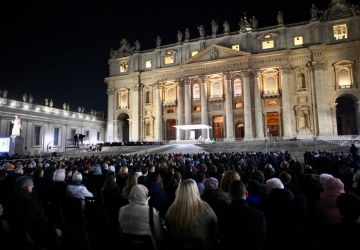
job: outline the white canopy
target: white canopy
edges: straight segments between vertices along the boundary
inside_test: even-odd
[[[190,125],[178,125],[172,126],[178,129],[185,130],[203,129],[212,129],[212,127],[208,125],[202,124],[194,124]]]

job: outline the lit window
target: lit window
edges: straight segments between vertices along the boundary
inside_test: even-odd
[[[167,97],[168,101],[174,101],[175,99],[175,88],[169,88],[168,91],[168,99]]]
[[[337,25],[333,26],[333,34],[335,39],[338,40],[344,39],[348,38],[347,29],[347,28],[346,24],[340,24],[342,25]]]
[[[122,92],[121,94],[120,92],[120,99],[119,97],[120,101],[120,105],[119,105],[121,109],[127,108],[128,100],[128,96],[126,92]]]
[[[198,112],[201,111],[201,107],[199,106],[194,106],[194,111]]]
[[[127,61],[125,62],[120,62],[120,71],[121,73],[129,71],[128,70],[129,63]]]
[[[213,90],[213,94],[214,98],[216,96],[221,96],[222,94],[221,87],[221,83],[219,82],[215,82],[213,85],[212,90]]]
[[[151,61],[146,61],[145,64],[146,69],[147,68],[151,68],[152,66]]]
[[[240,80],[235,80],[234,85],[234,94],[235,98],[237,96],[242,96],[242,84]]]
[[[268,100],[267,102],[267,106],[275,106],[277,103],[277,101],[275,100]]]
[[[345,68],[341,68],[338,72],[339,85],[342,86],[350,85],[351,83],[350,78],[350,74],[349,70]]]
[[[276,90],[275,82],[275,78],[272,76],[270,76],[266,78],[266,91],[271,92],[275,92]]]
[[[268,40],[270,41],[263,41],[262,44],[262,49],[267,49],[274,48],[274,41],[272,40]]]
[[[200,99],[200,89],[199,84],[195,84],[193,87],[193,99]]]
[[[165,64],[170,64],[174,63],[174,57],[172,56],[167,56],[169,57],[165,57]]]
[[[298,73],[296,76],[297,90],[300,91],[306,91],[306,86],[305,75],[302,73]]]
[[[240,102],[238,103],[236,103],[235,106],[237,108],[242,108],[243,106],[244,105]]]
[[[191,54],[192,57],[196,55],[197,53],[198,55],[198,51],[192,51]]]
[[[240,50],[240,46],[238,45],[232,45],[232,49],[235,50],[239,51]]]
[[[41,138],[41,127],[39,126],[34,126],[33,135],[33,145],[36,146],[40,146]]]
[[[174,114],[175,113],[175,109],[167,109],[167,113],[170,114]]]
[[[298,37],[294,37],[294,45],[302,45],[303,43],[303,37],[301,36],[296,36]]]
[[[60,128],[54,128],[54,132],[53,145],[55,146],[59,146],[60,144],[61,137],[60,136]]]

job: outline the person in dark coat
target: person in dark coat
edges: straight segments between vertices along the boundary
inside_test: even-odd
[[[218,219],[220,241],[224,250],[231,249],[260,250],[267,249],[267,234],[266,236],[267,229],[265,215],[261,210],[252,207],[251,208],[246,200],[246,188],[243,182],[239,180],[235,180],[230,183],[229,194],[231,201],[230,205],[219,214]]]
[[[169,199],[167,194],[163,187],[161,185],[161,177],[160,173],[155,172],[150,174],[148,178],[149,178],[147,183],[146,181],[146,187],[148,188],[149,192],[149,197],[150,197],[149,201],[149,205],[155,208],[159,211],[160,216],[165,219],[165,215],[170,205]]]

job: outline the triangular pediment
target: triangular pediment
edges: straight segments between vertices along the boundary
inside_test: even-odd
[[[183,65],[197,63],[212,61],[227,59],[231,58],[240,57],[248,58],[252,55],[249,53],[240,51],[221,46],[217,45],[213,45],[209,47],[200,52],[183,63]]]

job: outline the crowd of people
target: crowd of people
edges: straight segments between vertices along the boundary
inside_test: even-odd
[[[183,154],[132,154],[126,155],[116,154],[75,157],[61,159],[3,158],[0,163],[0,241],[9,249],[13,249],[14,240],[19,236],[15,226],[22,224],[38,249],[54,244],[50,241],[55,234],[60,242],[67,237],[68,231],[54,219],[54,204],[61,208],[70,198],[81,199],[81,207],[85,212],[88,205],[87,198],[91,197],[104,209],[112,237],[109,241],[117,241],[121,235],[132,234],[150,234],[154,250],[168,250],[176,239],[200,239],[202,249],[210,250],[229,249],[318,249],[325,246],[329,247],[336,243],[346,248],[354,243],[360,233],[360,155],[353,147],[351,152],[304,152],[304,164],[294,160],[288,152],[234,152]]]

